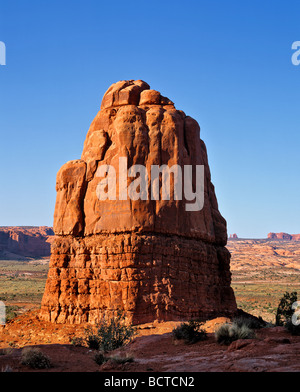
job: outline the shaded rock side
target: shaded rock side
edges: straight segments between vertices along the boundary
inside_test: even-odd
[[[101,108],[91,125],[86,138],[81,159],[69,162],[62,167],[57,176],[57,199],[54,216],[54,230],[56,237],[52,247],[50,267],[41,309],[41,318],[55,322],[96,322],[102,314],[111,314],[117,307],[126,310],[128,318],[135,323],[143,323],[155,320],[176,320],[192,317],[206,317],[233,314],[236,310],[236,303],[230,284],[229,252],[225,248],[227,237],[226,221],[220,214],[210,174],[205,144],[200,138],[200,128],[196,121],[175,107],[172,101],[153,90],[145,82],[129,80],[116,83],[109,88],[103,97]],[[150,174],[152,165],[179,165],[182,169],[186,165],[204,165],[204,207],[199,211],[186,211],[187,200],[173,200],[174,179],[171,175],[171,200],[151,200],[151,184],[148,178],[148,200],[120,200],[119,188],[120,184],[119,157],[126,158],[129,168],[133,165],[144,165]],[[115,200],[100,201],[97,194],[97,187],[101,179],[98,170],[101,165],[110,165],[115,168],[117,196]],[[128,178],[125,183],[128,187],[136,178]],[[197,189],[195,175],[192,180],[192,189]]]

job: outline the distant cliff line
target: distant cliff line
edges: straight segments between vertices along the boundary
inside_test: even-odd
[[[295,241],[300,241],[300,234],[291,234],[280,232],[282,233],[272,233],[272,232],[268,234],[268,239],[286,240]]]
[[[51,242],[54,237],[54,233],[51,227],[43,226],[38,227],[30,226],[0,226],[0,258],[10,260],[26,260],[29,258],[38,258],[49,257],[51,252]]]
[[[267,239],[274,240],[279,240],[296,241],[300,241],[300,234],[290,234],[282,232],[280,233],[276,233],[270,232],[267,237]],[[230,237],[229,235],[228,240],[244,240],[251,239],[262,240],[265,238],[241,238],[236,235],[238,234],[230,234]]]

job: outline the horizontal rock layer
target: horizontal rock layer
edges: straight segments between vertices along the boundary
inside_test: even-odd
[[[198,240],[153,234],[144,235],[130,233],[126,234],[97,235],[84,238],[56,237],[52,247],[51,265],[41,311],[45,320],[60,323],[80,323],[85,322],[96,323],[102,315],[111,316],[116,309],[126,310],[127,319],[135,324],[146,323],[155,320],[181,320],[193,317],[208,318],[218,315],[232,315],[236,310],[234,295],[230,285],[231,275],[229,269],[230,255],[226,248],[205,243]]]

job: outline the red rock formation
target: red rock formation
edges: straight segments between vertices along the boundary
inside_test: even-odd
[[[291,235],[286,233],[280,232],[282,233],[272,233],[272,232],[268,234],[268,239],[287,240],[300,241],[300,234],[295,234]]]
[[[229,238],[232,239],[238,239],[238,238],[237,234],[233,233],[235,234],[231,234]]]
[[[230,286],[231,276],[229,267],[230,255],[225,246],[227,239],[226,222],[220,214],[210,175],[205,144],[199,137],[200,129],[196,121],[175,108],[173,102],[148,86],[146,82],[129,80],[113,84],[104,95],[100,110],[91,125],[86,138],[81,159],[69,162],[62,167],[57,176],[57,198],[54,217],[54,231],[57,236],[53,244],[50,268],[41,309],[41,318],[60,323],[96,322],[102,314],[110,314],[116,307],[125,310],[128,318],[135,323],[143,323],[155,320],[176,320],[194,317],[212,317],[218,315],[230,315],[236,311],[235,297]],[[120,194],[115,200],[100,201],[97,195],[97,187],[100,181],[96,171],[100,165],[111,165],[116,169],[117,191],[119,188],[119,157],[128,158],[128,167],[139,164],[144,165],[150,173],[150,165],[205,165],[204,208],[200,211],[185,211],[186,200],[121,200]],[[193,177],[193,189],[197,185]]]
[[[54,234],[52,228],[44,226],[40,227],[0,227],[0,257],[7,259],[13,259],[34,258],[50,256],[50,244]]]

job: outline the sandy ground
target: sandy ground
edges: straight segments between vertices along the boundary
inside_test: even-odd
[[[0,370],[18,372],[41,372],[46,370],[33,370],[20,363],[23,346],[32,346],[40,348],[51,360],[52,367],[46,372],[192,372],[300,372],[300,336],[292,336],[281,327],[264,328],[256,331],[256,339],[239,340],[228,346],[218,344],[213,333],[216,328],[227,320],[223,318],[208,321],[204,326],[208,333],[208,340],[189,345],[182,341],[174,340],[171,331],[178,323],[173,322],[163,323],[156,323],[140,326],[137,337],[128,345],[106,355],[108,356],[133,357],[133,362],[118,364],[113,360],[109,360],[101,366],[97,365],[94,359],[96,351],[85,347],[78,347],[69,343],[74,336],[83,336],[84,326],[58,325],[39,321],[37,310],[18,317],[0,330]]]

